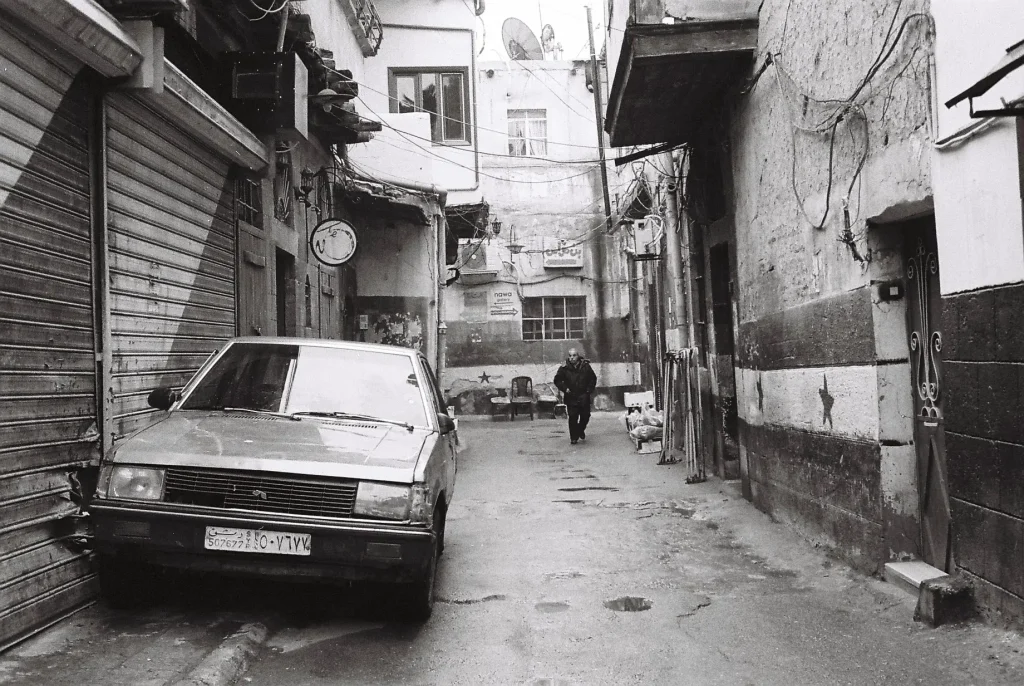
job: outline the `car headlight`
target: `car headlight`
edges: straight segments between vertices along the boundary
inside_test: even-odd
[[[140,500],[161,500],[164,492],[165,470],[158,468],[118,465],[113,465],[102,470],[100,477],[99,492],[104,493],[109,498]]]
[[[378,518],[403,520],[408,517],[411,501],[411,491],[410,486],[386,484],[371,482],[359,482],[353,513],[357,515]]]

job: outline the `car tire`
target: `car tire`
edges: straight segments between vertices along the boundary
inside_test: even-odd
[[[439,558],[444,554],[445,548],[446,517],[447,511],[446,507],[441,506],[440,522],[440,526],[437,530],[437,544],[438,550],[437,554]]]
[[[443,509],[439,508],[434,513],[434,526],[435,538],[428,566],[422,578],[408,585],[407,592],[406,613],[409,619],[419,622],[425,622],[431,617],[435,602],[435,595],[434,590],[437,566],[442,543],[445,519]]]
[[[149,588],[149,576],[144,565],[132,562],[110,555],[99,555],[99,561],[98,576],[101,595],[108,605],[115,609],[130,609],[141,605],[147,596]]]

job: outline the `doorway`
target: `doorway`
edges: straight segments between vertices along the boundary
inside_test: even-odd
[[[719,474],[724,478],[739,478],[739,440],[734,351],[734,318],[732,292],[732,276],[730,264],[730,242],[723,242],[710,248],[709,260],[716,377],[718,381],[717,416],[718,426],[716,443],[720,457]]]
[[[921,535],[920,548],[923,561],[947,572],[951,570],[951,522],[944,431],[943,400],[943,375],[939,268],[934,218],[929,216],[906,224],[903,258],[907,300],[908,341],[914,408],[914,439],[916,454]]]
[[[277,336],[294,336],[296,327],[295,306],[296,291],[295,272],[295,258],[284,250],[276,248],[276,269],[275,271]]]

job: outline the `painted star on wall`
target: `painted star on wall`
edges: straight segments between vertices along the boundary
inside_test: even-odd
[[[490,377],[485,371],[480,375],[479,380],[480,378],[480,383],[489,383],[490,381]]]

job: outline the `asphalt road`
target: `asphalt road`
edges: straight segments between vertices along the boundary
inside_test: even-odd
[[[978,624],[930,629],[913,621],[915,599],[904,591],[853,571],[760,513],[738,495],[738,484],[716,481],[686,486],[682,466],[656,466],[657,455],[636,455],[615,415],[597,414],[585,442],[571,447],[562,420],[463,420],[460,433],[466,438],[438,581],[439,602],[429,623],[415,625],[401,619],[387,588],[360,587],[347,591],[273,583],[172,579],[146,610],[119,613],[98,604],[0,657],[0,683],[33,686],[225,684],[194,673],[225,639],[242,626],[266,626],[266,644],[237,683],[254,686],[519,684],[542,686],[649,684],[809,685],[830,684],[1024,684],[1024,637]]]
[[[429,624],[407,625],[372,610],[375,600],[349,618],[317,617],[274,633],[262,658],[246,674],[245,683],[255,686],[350,684],[786,684],[1024,684],[1024,639],[981,626],[929,629],[913,621],[914,597],[883,582],[851,572],[739,499],[736,485],[717,482],[686,486],[681,466],[656,466],[657,455],[636,455],[615,416],[597,414],[586,442],[571,447],[561,420],[462,421],[469,448],[462,456],[438,588],[441,600]]]

